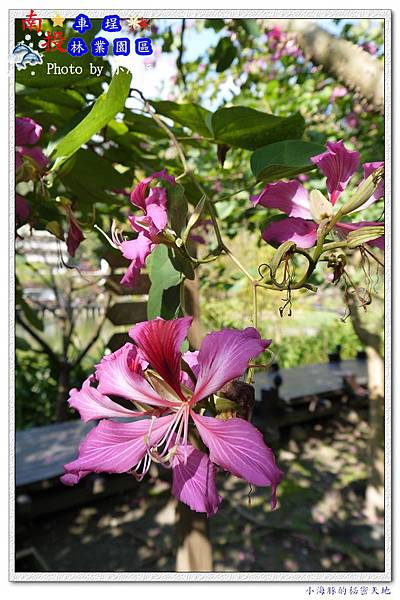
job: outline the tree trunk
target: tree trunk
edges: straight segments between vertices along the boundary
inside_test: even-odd
[[[368,518],[371,522],[375,522],[383,517],[384,513],[384,362],[381,356],[373,347],[369,346],[366,350],[368,358],[368,382],[369,404],[370,441],[369,448],[370,469],[369,480],[366,492],[365,513]]]
[[[205,514],[191,511],[189,507],[179,501],[177,508],[177,543],[176,572],[209,572],[213,570],[212,555],[212,548],[209,536],[209,522]]]
[[[194,317],[192,325],[190,329],[188,337],[191,348],[197,350],[201,346],[202,337],[200,317],[199,294],[198,276],[193,280],[185,280],[185,306],[188,314]]]
[[[70,368],[68,364],[62,361],[59,366],[58,377],[58,384],[56,406],[56,422],[62,422],[68,419],[68,405],[67,401],[69,393],[70,387],[69,379],[70,373]]]
[[[278,26],[286,32],[295,34],[298,42],[305,55],[317,64],[321,65],[325,71],[336,78],[350,89],[357,91],[362,97],[370,102],[374,110],[384,113],[384,70],[382,62],[351,42],[336,37],[311,21],[306,19],[268,19],[267,25]]]
[[[381,342],[380,336],[367,330],[361,322],[358,308],[354,299],[349,297],[348,305],[354,330],[362,343],[366,346],[366,350],[368,362],[368,386],[369,408],[369,423],[370,431],[368,456],[369,460],[369,479],[367,487],[364,513],[371,522],[375,522],[384,515],[384,361],[380,351]]]

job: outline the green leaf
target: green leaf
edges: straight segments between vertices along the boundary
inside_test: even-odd
[[[207,122],[206,120],[211,113],[199,105],[193,103],[181,104],[169,101],[153,101],[151,104],[159,114],[163,115],[201,135],[205,137],[211,137],[211,132],[207,126]]]
[[[225,143],[231,146],[253,150],[265,145],[274,143],[282,140],[298,138],[302,136],[305,126],[305,122],[300,113],[296,113],[288,117],[280,117],[259,111],[246,107],[230,107],[228,108],[223,108],[215,112],[212,118],[212,124],[215,140],[219,143]]]
[[[163,292],[160,316],[165,319],[171,319],[179,316],[180,298],[180,284],[169,288]]]
[[[99,131],[119,112],[123,110],[130,89],[131,73],[125,69],[121,69],[113,76],[108,90],[99,97],[93,106],[90,112],[81,122],[56,144],[53,156],[56,160],[52,170],[57,168],[83,145],[90,140],[93,135]]]
[[[164,299],[164,293],[167,289],[178,287],[178,305],[179,303],[179,285],[181,278],[180,272],[176,270],[170,259],[167,246],[159,244],[149,257],[146,264],[152,284],[150,289],[147,310],[149,320],[163,315],[163,305],[165,304],[164,314],[171,306],[171,298],[176,296],[175,292],[170,295],[166,294]]]
[[[184,274],[187,279],[194,280],[195,275],[192,262],[188,256],[184,252],[180,252],[176,250],[170,252],[170,257],[171,261],[176,269],[180,272]]]
[[[288,140],[279,142],[260,148],[253,153],[251,157],[251,170],[258,181],[270,182],[285,178],[291,178],[297,175],[311,170],[317,167],[310,161],[310,157],[320,154],[325,151],[324,146],[300,140]]]
[[[186,225],[187,214],[188,210],[188,203],[185,196],[185,189],[178,183],[174,186],[165,181],[165,187],[167,188],[168,206],[168,213],[170,220],[171,228],[176,232],[178,236],[181,236],[182,232]]]
[[[106,193],[115,189],[121,189],[130,186],[132,182],[132,174],[128,172],[122,174],[117,171],[108,160],[97,154],[86,150],[78,150],[75,155],[64,164],[66,170],[60,174],[60,178],[65,186],[78,196],[80,206],[86,205],[89,207],[95,202],[101,202],[105,203],[109,201],[109,195]],[[67,169],[71,161],[73,166]]]
[[[46,230],[53,234],[55,237],[63,241],[64,241],[64,233],[62,227],[60,223],[56,221],[51,221],[46,224]]]
[[[225,24],[225,23],[223,19],[206,19],[204,23],[204,27],[207,28],[212,28],[217,32],[224,28]]]
[[[130,111],[126,111],[124,117],[124,122],[136,133],[140,133],[144,134],[149,137],[157,139],[162,139],[167,137],[165,132],[149,117],[135,113]]]
[[[216,71],[221,72],[225,71],[231,65],[233,61],[237,56],[237,48],[232,42],[229,37],[222,37],[219,41],[215,49],[212,60],[217,63],[216,66]]]
[[[69,89],[28,89],[24,87],[15,95],[18,100],[22,98],[27,102],[37,103],[43,100],[44,101],[53,103],[57,105],[77,110],[81,109],[85,105],[85,100],[81,93],[75,90]]]
[[[253,37],[257,37],[261,35],[260,28],[258,24],[256,19],[238,19],[239,24],[243,27],[248,34]]]
[[[18,336],[16,336],[15,339],[15,343],[16,349],[20,350],[27,351],[31,350],[31,347],[25,339]]]

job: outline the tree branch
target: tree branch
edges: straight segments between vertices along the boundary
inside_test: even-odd
[[[111,299],[111,295],[109,295],[103,318],[98,327],[94,335],[85,347],[78,356],[71,364],[71,368],[73,368],[83,360],[83,359],[89,351],[92,346],[96,343],[99,338],[102,329],[107,318],[107,312],[110,305]]]
[[[181,29],[180,42],[179,51],[176,63],[177,67],[178,70],[181,76],[183,84],[185,89],[187,89],[186,78],[183,68],[183,63],[182,61],[184,49],[184,35],[186,24],[186,19],[182,19],[182,25]]]
[[[27,323],[16,313],[16,320],[29,334],[41,347],[43,351],[47,354],[52,361],[59,363],[58,357],[57,356],[50,347]]]

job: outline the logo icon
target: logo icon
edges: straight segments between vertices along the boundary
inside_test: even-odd
[[[19,42],[15,47],[12,53],[13,55],[14,61],[18,70],[26,69],[26,65],[33,65],[42,64],[43,60],[39,53],[33,49],[23,42]]]

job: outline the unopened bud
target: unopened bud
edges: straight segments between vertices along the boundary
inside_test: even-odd
[[[340,215],[345,215],[350,213],[364,204],[373,194],[384,175],[384,167],[380,167],[372,173],[360,184],[355,192],[349,200],[343,206],[340,211]]]
[[[312,190],[309,195],[310,208],[311,214],[315,222],[319,223],[324,220],[331,217],[333,214],[333,206],[322,193],[318,190]]]
[[[168,228],[165,228],[164,230],[159,233],[156,237],[158,243],[163,243],[166,245],[174,245],[177,238],[177,237],[176,233],[172,230]]]

